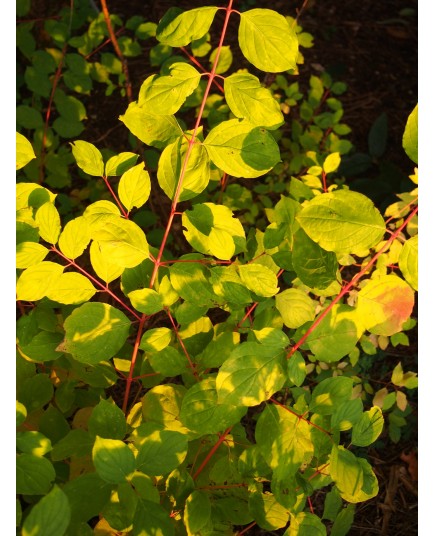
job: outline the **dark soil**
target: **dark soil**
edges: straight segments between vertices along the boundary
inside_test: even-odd
[[[402,150],[402,136],[407,117],[417,102],[417,13],[418,5],[416,0],[315,0],[273,1],[258,0],[249,3],[252,7],[271,8],[285,15],[298,16],[304,30],[314,35],[314,48],[304,50],[305,64],[300,67],[300,81],[308,82],[310,75],[325,69],[337,80],[345,82],[349,89],[341,98],[345,109],[344,120],[353,130],[349,137],[359,152],[368,153],[368,133],[375,120],[383,112],[387,114],[389,129],[388,143],[384,158],[391,162],[406,175],[413,172],[413,165]],[[367,453],[377,475],[380,489],[377,497],[358,506],[350,536],[409,536],[417,534],[417,461],[417,431],[416,418],[407,436],[397,444],[383,437],[382,448]],[[88,117],[84,138],[101,148],[105,146],[130,151],[126,131],[117,119],[126,109],[128,102],[117,93],[107,98],[102,87],[100,92],[94,91],[86,105]],[[202,0],[157,0],[153,2],[138,0],[107,0],[110,11],[125,20],[133,15],[141,15],[156,23],[173,4],[187,10],[214,2]],[[131,58],[128,62],[135,99],[142,81],[150,74],[145,57]],[[395,355],[387,355],[389,371],[402,359],[410,370],[417,370],[415,340],[409,348],[398,346]],[[284,530],[269,532],[254,527],[244,534],[251,536],[267,534],[282,534]],[[370,371],[370,381],[382,382],[383,367]],[[321,516],[323,496],[318,496],[313,502],[314,511]],[[236,48],[236,34],[229,32],[227,41]],[[41,12],[47,12],[46,2],[41,2]],[[235,56],[240,67],[244,66],[242,58]],[[242,1],[233,3],[236,9],[241,5]],[[222,18],[218,12],[216,22]]]

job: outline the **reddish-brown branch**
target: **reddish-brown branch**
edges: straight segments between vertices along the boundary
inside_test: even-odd
[[[288,360],[304,343],[309,336],[323,320],[331,310],[333,306],[339,302],[345,294],[347,294],[363,276],[375,263],[381,254],[383,254],[400,233],[405,229],[408,224],[418,211],[418,207],[416,207],[410,214],[403,223],[396,231],[392,233],[390,237],[385,244],[372,258],[363,268],[359,273],[355,275],[349,283],[344,286],[340,292],[331,302],[328,306],[317,318],[305,333],[291,349],[286,356]]]
[[[232,428],[233,427],[229,427],[221,434],[218,440],[208,453],[207,455],[193,476],[193,480],[196,480],[197,478],[209,462],[222,443],[224,442],[226,437],[230,432]]]
[[[270,401],[287,411],[298,418],[300,420],[302,420],[320,431],[325,434],[330,438],[331,438],[331,432],[326,430],[318,425],[317,425],[308,419],[292,410],[289,407],[282,404],[270,397]]]
[[[243,530],[236,533],[236,536],[241,536],[245,534],[252,528],[255,526],[256,526],[257,523],[255,521],[253,522],[243,529]]]
[[[117,56],[121,62],[123,72],[125,76],[125,85],[127,97],[129,102],[133,102],[132,92],[132,88],[130,79],[129,74],[127,61],[123,55],[118,43],[117,38],[111,23],[109,10],[108,9],[106,0],[101,0],[101,5],[104,17],[111,40]]]
[[[172,315],[171,314],[169,308],[165,308],[165,310],[169,318],[176,335],[178,342],[180,345],[189,363],[189,366],[196,380],[199,380],[199,378],[193,362],[192,361],[183,341],[179,335],[178,327],[176,325]]]
[[[133,380],[133,373],[138,354],[139,347],[144,326],[146,319],[148,318],[147,315],[143,314],[140,321],[133,350],[129,372],[126,384],[123,402],[122,409],[125,415],[127,414],[128,400],[131,387]]]
[[[110,38],[106,40],[95,49],[86,56],[85,55],[85,60],[89,60],[90,57],[97,53],[108,44],[113,41]],[[123,27],[121,28],[115,32],[115,36],[117,37],[122,34],[125,30],[125,28]]]
[[[206,70],[200,62],[191,54],[188,51],[185,47],[180,47],[180,48],[189,59],[192,63],[193,63],[204,73],[208,74],[207,70]],[[214,83],[219,90],[223,93],[224,93],[224,88],[214,79],[213,83]]]
[[[109,191],[119,208],[123,215],[126,219],[129,219],[129,213],[125,211],[124,207],[123,206],[119,200],[116,194],[110,184],[107,177],[104,176],[102,177]]]

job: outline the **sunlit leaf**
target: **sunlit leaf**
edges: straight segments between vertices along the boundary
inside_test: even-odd
[[[212,23],[218,8],[211,6],[208,6],[184,11],[177,7],[170,8],[159,22],[156,32],[156,38],[162,43],[175,47],[182,47],[188,45],[191,41],[199,39],[207,33]]]
[[[399,267],[407,282],[412,286],[414,290],[418,291],[418,236],[416,235],[407,240],[403,246],[399,258]]]
[[[26,137],[16,131],[16,169],[18,170],[22,168],[29,163],[32,159],[36,158],[33,148],[31,144]]]
[[[141,206],[145,204],[149,197],[151,189],[151,183],[149,173],[143,169],[143,162],[131,168],[123,174],[120,180],[118,188],[119,197],[128,212],[134,207],[140,208]]]
[[[35,217],[35,221],[39,228],[39,233],[42,239],[51,244],[57,243],[61,229],[60,217],[58,211],[52,202],[46,202],[37,211]]]
[[[101,152],[92,144],[85,141],[78,140],[71,143],[72,152],[78,166],[87,174],[93,176],[102,177],[104,174],[104,165]]]
[[[36,301],[42,299],[63,273],[64,267],[56,263],[48,261],[42,261],[42,262],[34,265],[26,269],[21,275],[17,283],[17,299],[27,301]]]
[[[57,485],[54,485],[50,492],[40,500],[37,504],[33,506],[30,512],[25,519],[22,530],[22,536],[63,536],[69,524],[71,515],[71,511],[67,496]]]
[[[313,320],[315,316],[315,303],[306,293],[299,289],[291,288],[292,289],[287,289],[275,296],[277,310],[279,311],[286,326],[290,328],[297,328],[309,321]]]
[[[97,436],[95,442],[92,452],[92,457],[95,468],[99,476],[105,481],[109,483],[119,484],[126,481],[126,477],[132,473],[135,469],[136,463],[134,455],[131,449],[123,441],[112,439],[105,439]]]
[[[352,444],[363,447],[372,444],[379,436],[383,430],[384,420],[381,409],[375,405],[370,410],[363,413],[359,421],[354,425],[352,433],[352,438],[351,440]]]
[[[21,269],[30,267],[43,261],[49,252],[47,248],[40,244],[36,242],[22,242],[17,244],[16,253],[16,267]]]
[[[68,222],[65,226],[59,238],[59,248],[66,257],[70,259],[75,259],[83,253],[90,241],[90,231],[88,221],[82,215]]]
[[[88,301],[97,291],[89,279],[81,274],[73,272],[62,273],[59,278],[51,285],[46,295],[50,299],[57,302],[65,304],[79,304]]]
[[[415,107],[411,112],[407,120],[406,126],[404,131],[402,143],[403,143],[403,147],[407,155],[413,162],[418,163],[418,106],[417,103]]]

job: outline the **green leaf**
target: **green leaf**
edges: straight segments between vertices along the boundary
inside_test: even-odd
[[[99,516],[101,511],[110,498],[112,486],[103,481],[95,472],[81,475],[74,479],[67,482],[63,488],[64,493],[67,495],[71,509],[71,519],[76,522],[85,522],[96,516]]]
[[[151,183],[149,173],[144,169],[144,164],[142,163],[131,168],[123,174],[120,180],[118,188],[119,197],[128,212],[134,207],[139,208],[145,204],[149,197],[151,190]]]
[[[152,75],[145,80],[140,89],[138,100],[138,105],[145,110],[154,114],[167,115],[173,115],[181,108],[188,96],[192,94],[199,84],[201,76],[199,72],[192,66],[187,63],[175,62],[167,69],[167,74],[163,75]]]
[[[124,438],[126,434],[126,420],[124,414],[120,408],[112,402],[102,399],[94,408],[89,418],[88,425],[89,432],[94,435],[107,439],[116,439],[120,440]]]
[[[75,359],[81,362],[89,364],[96,364],[102,361],[107,361],[117,353],[124,344],[129,334],[130,320],[120,311],[106,303],[85,303],[73,311],[71,315],[67,317],[64,324],[65,332],[65,351],[72,354]]]
[[[127,172],[131,167],[135,165],[138,158],[137,154],[130,152],[122,152],[112,157],[106,162],[105,167],[105,177],[114,176],[120,176]]]
[[[27,410],[25,406],[21,402],[17,401],[16,402],[16,425],[17,427],[21,425],[25,420],[27,416]]]
[[[188,443],[186,435],[177,431],[172,430],[160,429],[160,425],[151,423],[147,423],[136,429],[140,439],[137,456],[137,470],[138,470],[150,476],[157,476],[167,474],[180,465],[184,460],[187,454]],[[142,438],[140,428],[144,427]]]
[[[43,128],[44,122],[41,112],[38,110],[29,106],[23,105],[19,105],[16,109],[16,122],[21,126],[26,129],[34,129]]]
[[[282,317],[284,323],[287,327],[295,329],[312,320],[315,318],[315,312],[316,304],[304,291],[294,288],[290,289],[287,289],[275,296],[276,307]]]
[[[119,440],[109,439],[105,439],[97,436],[95,442],[92,452],[92,459],[96,470],[99,476],[105,481],[109,483],[119,484],[125,482],[127,477],[135,470],[136,462],[133,452],[126,444]]]
[[[358,294],[357,305],[357,311],[366,329],[377,335],[389,336],[401,331],[404,323],[410,316],[413,310],[414,304],[414,292],[408,284],[396,275],[384,275],[368,281],[367,283]]]
[[[53,385],[47,374],[39,373],[28,378],[19,386],[18,397],[19,401],[23,403],[29,413],[41,408],[51,400],[53,396]]]
[[[86,173],[91,176],[104,177],[104,166],[102,154],[94,145],[88,142],[79,140],[71,142],[72,152],[78,166]]]
[[[269,404],[261,414],[257,422],[255,434],[256,442],[267,463],[273,470],[273,475],[282,479],[295,475],[302,464],[310,461],[314,452],[314,447],[311,436],[311,426],[306,422],[293,413],[273,404]]]
[[[306,376],[306,365],[304,360],[301,354],[297,350],[287,361],[287,371],[289,380],[293,382],[298,387],[302,385]]]
[[[81,255],[89,244],[91,238],[89,224],[87,220],[82,215],[68,222],[65,226],[59,238],[59,248],[66,257],[70,259],[75,259]]]
[[[399,268],[408,283],[412,286],[414,290],[418,291],[418,236],[416,235],[406,241],[401,251],[399,258]]]
[[[216,388],[216,381],[212,378],[208,378],[203,380],[189,389],[183,399],[181,408],[180,417],[181,422],[189,429],[202,435],[211,434],[221,432],[238,422],[246,412],[245,407],[235,406],[224,404],[219,404]]]
[[[64,267],[55,263],[47,261],[43,261],[26,269],[21,275],[17,283],[17,299],[27,301],[36,301],[42,299],[59,278],[63,272]]]
[[[186,156],[188,151],[188,142],[183,138],[178,138],[175,142],[171,143],[163,150],[158,164],[157,177],[160,186],[169,198],[173,200],[177,191],[178,185]],[[195,197],[207,187],[210,179],[210,164],[207,152],[202,144],[196,143],[193,146],[184,172],[182,184],[179,191],[179,201],[183,201]]]
[[[262,493],[254,492],[249,495],[249,511],[256,521],[259,527],[268,531],[272,531],[283,527],[287,524],[289,517],[289,512],[285,507],[278,503],[275,497],[270,493]]]
[[[184,387],[180,385],[163,384],[154,387],[146,393],[142,400],[142,410],[144,420],[158,423],[163,425],[168,429],[180,429],[179,416],[182,399],[186,391]]]
[[[92,238],[98,242],[102,254],[110,259],[110,264],[116,264],[124,268],[133,268],[149,257],[149,246],[145,235],[141,228],[133,222],[113,215],[105,218],[103,226],[92,230]]]
[[[330,363],[338,361],[353,350],[364,331],[361,317],[358,310],[352,307],[341,304],[335,304],[322,321],[308,337],[307,342],[310,349],[318,360]]]
[[[43,456],[52,450],[51,441],[41,433],[36,431],[27,431],[23,432],[18,432],[16,438],[16,446],[21,452],[35,455],[36,456]]]
[[[347,190],[338,190],[330,193],[323,193],[310,200],[296,217],[301,226],[313,241],[327,251],[333,251],[341,254],[350,253],[356,254],[377,245],[385,233],[385,223],[380,213],[375,207],[372,201],[360,193]]]
[[[167,347],[170,343],[172,339],[172,332],[169,328],[163,327],[147,330],[143,335],[140,344],[139,348],[148,351],[160,351]]]
[[[408,118],[404,132],[402,141],[403,147],[407,155],[413,162],[418,163],[418,105],[417,103],[414,109],[413,109]]]
[[[188,497],[185,503],[184,520],[185,525],[189,534],[196,534],[207,524],[211,516],[211,503],[208,494],[202,491],[194,490]]]
[[[94,442],[94,438],[86,431],[82,429],[73,429],[68,432],[66,436],[61,439],[55,444],[51,453],[51,458],[54,462],[68,459],[73,456],[80,457],[92,454],[91,453]]]
[[[198,306],[207,304],[213,301],[214,297],[211,285],[208,281],[207,276],[207,269],[202,263],[182,262],[173,264],[170,268],[170,277],[171,283],[176,292],[185,300],[194,303]],[[180,257],[180,260],[200,260],[202,256],[189,256]]]
[[[50,461],[43,457],[25,453],[18,456],[16,460],[16,493],[28,495],[46,495],[49,491],[52,483],[56,476],[54,468]]]
[[[350,400],[352,394],[353,382],[352,378],[341,376],[328,378],[323,380],[314,388],[309,406],[309,411],[313,413],[317,413],[321,415],[332,415],[339,407],[341,405]]]
[[[387,116],[385,112],[381,113],[374,122],[369,132],[368,137],[368,142],[369,154],[374,158],[380,158],[384,153],[386,149],[387,140],[388,132],[388,121]]]
[[[26,137],[16,131],[16,170],[20,169],[27,165],[32,159],[36,158],[33,148],[31,144]]]
[[[92,241],[90,248],[90,259],[92,267],[95,272],[102,280],[108,284],[116,279],[121,276],[125,269],[125,268],[116,264],[111,263],[109,259],[102,253],[101,248],[98,242]]]
[[[133,536],[175,536],[175,528],[174,523],[168,514],[168,511],[159,504],[148,500],[139,499],[133,523]]]
[[[355,509],[355,505],[350,504],[341,510],[337,516],[329,536],[346,536],[349,532],[352,526],[354,519]]]
[[[352,444],[363,447],[370,445],[378,438],[382,431],[384,423],[384,420],[382,412],[380,408],[375,406],[368,411],[364,412],[358,422],[354,425],[352,433],[352,438],[351,440]]]
[[[241,343],[232,353],[230,357],[223,363],[217,375],[216,384],[219,404],[251,406],[257,405],[271,397],[284,384],[285,378],[283,367],[283,351],[275,347],[268,347],[264,345],[252,342]]]
[[[128,296],[133,306],[136,310],[145,314],[150,315],[157,313],[163,309],[163,304],[161,296],[154,290],[147,288],[135,290],[129,293]]]
[[[72,272],[68,272],[60,275],[60,276],[50,288],[46,294],[48,298],[59,303],[66,304],[79,304],[88,301],[97,291],[88,278],[81,274]]]
[[[348,400],[343,404],[339,405],[336,411],[332,412],[331,424],[331,428],[334,429],[336,428],[341,431],[345,431],[351,429],[360,419],[362,415],[363,411],[363,403],[360,397],[355,399]]]
[[[210,131],[204,141],[204,145],[212,162],[226,173],[235,177],[254,178],[261,176],[274,167],[280,160],[279,148],[273,136],[263,127],[256,127],[246,120],[232,119],[221,123]]]
[[[183,374],[188,371],[188,362],[186,356],[171,346],[169,346],[157,352],[153,351],[147,351],[147,357],[153,370],[167,377],[171,377]]]
[[[225,78],[224,85],[226,101],[233,114],[240,119],[248,119],[253,126],[262,126],[272,130],[276,129],[284,123],[284,118],[278,102],[274,98],[269,89],[262,86],[258,78],[248,73],[235,73]]]
[[[299,512],[296,514],[291,516],[290,528],[284,533],[284,536],[326,536],[327,532],[326,528],[323,524],[318,516],[308,512]]]
[[[266,72],[281,72],[296,68],[298,53],[298,43],[297,36],[285,17],[270,9],[253,9],[240,13],[241,18],[238,35],[239,45],[243,54],[249,62],[259,69]]]
[[[57,485],[54,485],[51,491],[36,504],[31,510],[24,522],[22,530],[22,536],[63,536],[65,533],[70,521],[71,511],[67,496]]]
[[[303,229],[299,229],[294,235],[293,241],[292,262],[293,268],[297,275],[304,284],[311,288],[324,289],[336,280],[336,276],[338,268],[338,261],[334,252],[326,251],[315,242],[305,233]]]
[[[53,333],[45,331],[41,331],[33,337],[29,343],[24,345],[20,345],[20,349],[23,354],[34,361],[41,362],[49,361],[58,359],[62,354],[57,349],[63,338],[62,333]]]
[[[182,130],[174,117],[170,115],[157,115],[145,110],[139,106],[136,102],[131,102],[123,116],[122,114],[119,118],[131,132],[141,141],[146,144],[160,149],[164,148],[168,144],[174,142],[177,138],[183,134]]]
[[[374,497],[378,494],[378,481],[370,465],[365,459],[359,458],[342,446],[333,445],[332,451],[330,457],[330,462],[329,469],[330,475],[344,500],[351,503],[357,503],[362,502]]]
[[[25,242],[18,243],[16,249],[16,268],[21,269],[27,268],[34,265],[38,264],[43,261],[49,252],[47,248],[40,244],[36,242],[31,242],[23,241]]]
[[[217,205],[213,203],[204,203],[202,204],[196,204],[191,211],[187,210],[182,214],[182,223],[185,228],[184,234],[188,242],[198,251],[202,253],[212,255],[219,259],[228,260],[236,253],[237,245],[245,243],[245,234],[241,223],[238,219],[234,218],[231,210],[223,205]]]
[[[173,7],[168,10],[160,21],[157,27],[156,34],[157,40],[164,44],[174,47],[182,47],[187,45],[193,41],[201,38],[208,32],[218,8],[211,6],[206,6],[182,12],[181,8]]]
[[[271,297],[278,293],[279,290],[277,277],[271,269],[261,264],[256,263],[252,263],[239,266],[238,269],[239,274],[242,281],[247,288],[259,296],[266,297]]]
[[[39,233],[42,239],[49,243],[53,244],[57,243],[61,229],[60,218],[59,214],[55,206],[50,201],[42,205],[37,211],[35,217],[35,221],[39,228]]]

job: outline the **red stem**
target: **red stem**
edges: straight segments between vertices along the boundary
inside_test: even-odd
[[[247,531],[254,527],[257,523],[255,522],[253,522],[250,524],[241,531],[236,533],[236,536],[241,536],[247,533]]]
[[[140,321],[139,326],[135,342],[131,359],[131,363],[128,376],[126,383],[125,391],[122,408],[122,411],[126,414],[127,410],[129,395],[131,387],[133,380],[133,373],[138,354],[139,347],[144,326],[145,322],[148,317],[144,313]]]
[[[172,316],[169,309],[165,307],[165,310],[169,318],[176,335],[178,342],[180,345],[189,363],[190,368],[192,372],[196,379],[196,380],[200,380],[199,379],[196,369],[195,371],[195,366],[191,359],[191,358],[184,344],[184,343],[179,335],[178,329]]]
[[[115,201],[123,215],[126,219],[129,219],[129,213],[125,211],[124,207],[123,206],[119,200],[116,194],[109,183],[108,179],[109,178],[104,176],[102,177],[107,187]]]
[[[344,286],[340,293],[335,297],[329,305],[317,318],[302,337],[299,340],[290,350],[287,355],[287,359],[291,358],[293,354],[297,351],[299,347],[303,345],[306,340],[327,315],[335,304],[347,293],[351,290],[363,275],[374,265],[378,258],[390,245],[407,225],[416,214],[418,210],[417,206],[410,214],[403,223],[391,236],[385,244],[372,258],[358,274],[357,273],[348,284]]]
[[[193,63],[204,73],[208,74],[208,73],[201,63],[191,54],[188,51],[185,47],[180,47],[181,49],[184,53],[190,60]],[[224,92],[224,88],[215,80],[214,79],[214,83],[223,94]]]
[[[274,399],[270,397],[270,401],[287,411],[298,418],[300,420],[302,420],[306,422],[310,425],[316,428],[326,435],[331,439],[331,432],[326,430],[307,419],[302,415],[298,414],[292,410],[288,407],[280,403]]]
[[[227,428],[221,435],[218,440],[212,448],[208,453],[198,469],[193,476],[193,480],[196,480],[197,478],[209,462],[212,457],[219,447],[224,441],[226,437],[230,432],[232,428],[232,426],[228,428]]]

